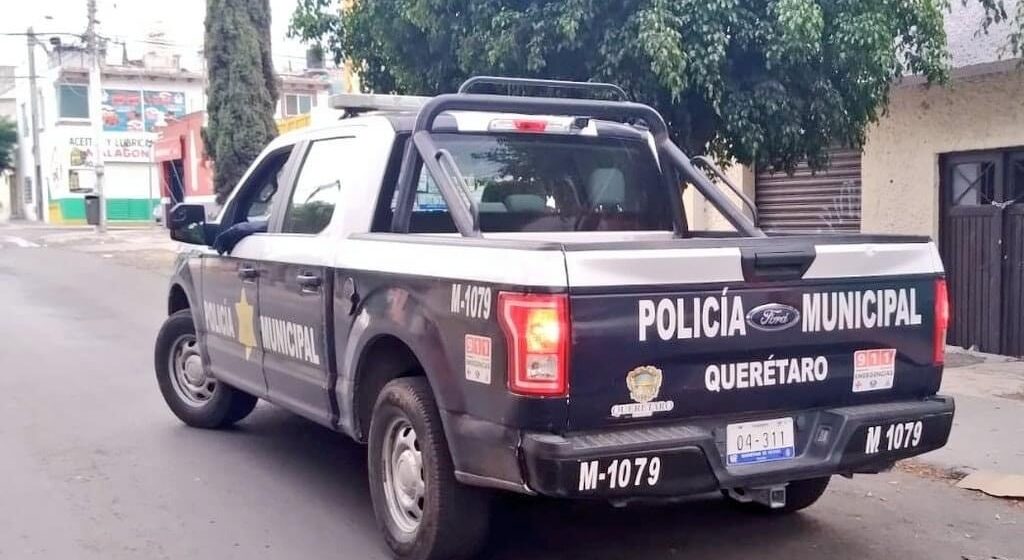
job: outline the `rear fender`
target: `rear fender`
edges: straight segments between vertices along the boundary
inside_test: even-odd
[[[405,289],[396,287],[381,287],[367,294],[358,304],[347,340],[339,346],[338,378],[334,390],[339,412],[338,427],[346,433],[358,439],[360,435],[355,403],[360,381],[360,367],[367,352],[374,342],[383,336],[395,337],[409,348],[422,368],[433,390],[438,407],[442,410],[462,410],[464,399],[459,383],[452,382],[448,374],[451,370],[450,359],[445,353],[441,333],[434,315],[417,295]]]

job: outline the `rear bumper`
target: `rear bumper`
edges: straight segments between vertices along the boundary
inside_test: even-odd
[[[791,412],[794,421],[795,453],[790,459],[744,465],[726,465],[725,436],[727,423],[787,416],[784,412],[753,417],[704,418],[673,424],[562,435],[526,432],[518,435],[518,445],[503,446],[504,451],[514,447],[519,472],[512,476],[511,459],[502,462],[492,440],[489,464],[505,463],[501,473],[467,474],[478,470],[462,461],[453,448],[461,480],[467,483],[530,491],[550,496],[572,498],[667,498],[730,488],[748,488],[836,474],[875,473],[890,467],[893,462],[940,448],[947,442],[954,414],[954,401],[951,397],[935,396],[920,400]],[[919,437],[912,436],[919,422]],[[630,475],[623,475],[622,469],[630,469]],[[650,469],[657,462],[657,474]],[[508,444],[513,439],[505,432]]]
[[[947,397],[935,397],[924,400],[795,412],[795,455],[792,459],[729,467],[725,460],[725,432],[727,423],[745,419],[705,419],[692,423],[609,432],[576,434],[565,437],[546,434],[526,434],[521,443],[528,487],[542,494],[564,497],[668,497],[712,491],[717,489],[761,486],[837,474],[877,472],[889,467],[894,461],[917,455],[942,447],[947,441],[952,425],[954,401]],[[630,474],[627,485],[617,488],[603,480],[594,483],[590,469],[596,469],[602,479],[611,474],[609,465],[616,459],[629,459],[635,472],[645,460],[648,464],[657,456],[661,467],[655,484],[649,484],[651,473]],[[889,426],[921,422],[921,434],[915,445],[911,434],[890,443],[886,437]],[[869,430],[878,437],[877,447],[873,438],[869,441]]]

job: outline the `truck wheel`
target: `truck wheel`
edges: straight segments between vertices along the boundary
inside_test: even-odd
[[[438,411],[426,379],[415,377],[392,380],[382,389],[374,408],[369,431],[368,466],[371,495],[377,521],[391,550],[401,560],[465,559],[476,553],[484,543],[489,523],[489,499],[485,491],[460,484],[454,477],[454,469]]]
[[[193,320],[190,310],[186,309],[173,313],[164,323],[157,337],[155,348],[155,367],[158,384],[165,401],[174,414],[186,424],[193,427],[210,429],[226,427],[246,417],[255,407],[257,398],[218,381],[208,375],[200,353]]]
[[[826,476],[821,478],[793,481],[786,485],[786,503],[783,507],[774,509],[762,504],[754,502],[740,502],[725,494],[729,501],[742,509],[753,512],[768,514],[787,514],[807,508],[817,502],[826,491],[831,477]]]

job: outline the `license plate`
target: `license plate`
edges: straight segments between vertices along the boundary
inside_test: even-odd
[[[793,418],[783,418],[727,425],[727,465],[742,465],[790,459],[795,456]]]

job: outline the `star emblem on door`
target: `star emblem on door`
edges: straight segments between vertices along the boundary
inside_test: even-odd
[[[245,357],[247,361],[256,345],[256,341],[254,325],[254,315],[253,306],[248,302],[245,288],[242,287],[239,302],[234,305],[238,321],[238,340],[245,348]]]

